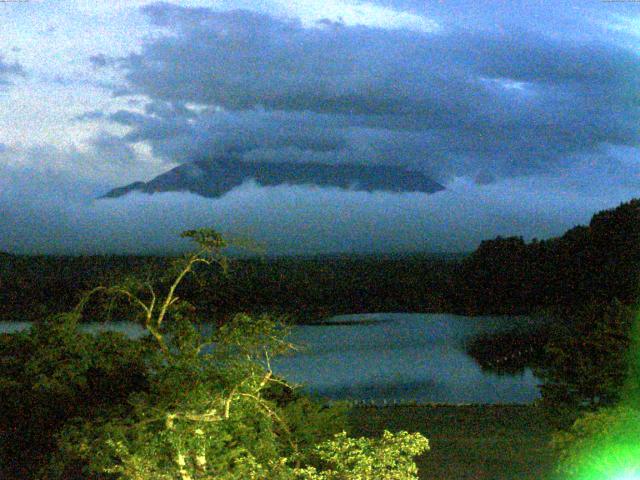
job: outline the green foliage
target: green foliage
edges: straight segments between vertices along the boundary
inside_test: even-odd
[[[271,371],[270,359],[293,348],[286,340],[287,326],[266,316],[254,318],[242,313],[209,333],[195,324],[195,309],[177,296],[180,284],[197,265],[217,263],[224,271],[226,264],[220,250],[227,245],[214,230],[187,231],[184,236],[196,241],[200,249],[176,263],[172,281],[155,283],[151,279],[123,281],[114,286],[98,287],[88,292],[74,314],[56,317],[24,334],[4,337],[0,383],[16,412],[26,407],[44,419],[57,419],[44,430],[46,437],[38,447],[40,456],[31,468],[8,473],[8,478],[34,478],[50,480],[87,479],[105,480],[198,479],[238,480],[251,479],[412,479],[417,471],[411,457],[424,451],[429,446],[421,434],[387,434],[380,440],[346,438],[344,406],[326,407],[301,395]],[[105,299],[122,299],[137,311],[149,337],[131,341],[115,334],[90,335],[80,332],[77,320],[89,301],[99,294]],[[41,427],[32,425],[26,411],[22,411],[22,425],[10,426],[18,446],[31,441],[24,431]],[[4,464],[12,453],[10,441],[2,452]]]
[[[54,447],[55,436],[70,419],[77,418],[89,421],[104,413],[128,408],[127,399],[131,392],[147,389],[145,366],[140,354],[147,344],[143,341],[135,342],[117,333],[112,332],[93,335],[81,332],[78,328],[78,316],[73,314],[55,315],[33,325],[30,331],[0,336],[0,410],[4,413],[0,418],[0,478],[32,479],[36,471],[44,465],[50,452]],[[69,479],[76,478],[70,461],[66,474]]]
[[[385,431],[381,439],[351,438],[342,433],[316,447],[315,452],[325,467],[321,472],[313,466],[295,471],[301,480],[361,480],[368,479],[403,480],[417,480],[417,468],[412,458],[423,453],[429,449],[428,440],[418,433],[412,434],[401,432],[395,434]]]
[[[632,304],[640,293],[640,200],[634,199],[615,208],[596,213],[588,226],[576,226],[561,236],[547,240],[526,242],[522,237],[500,237],[484,241],[471,256],[400,255],[291,257],[266,259],[258,257],[235,261],[229,276],[220,276],[217,269],[198,264],[198,276],[191,276],[182,283],[182,296],[211,320],[225,318],[239,311],[287,313],[303,321],[330,315],[378,311],[450,312],[474,314],[528,314],[540,308],[563,306],[574,308],[593,301],[608,302],[617,297],[623,304]],[[34,320],[49,312],[68,311],[77,301],[77,293],[99,283],[107,285],[119,284],[123,277],[134,271],[144,277],[157,280],[159,273],[165,274],[165,286],[185,264],[173,265],[170,258],[120,256],[68,257],[19,256],[0,256],[0,303],[5,307],[0,312],[1,320]],[[184,238],[196,241],[204,254],[218,253],[227,246],[239,246],[261,254],[263,249],[243,239],[226,240],[213,230],[185,231]],[[113,318],[125,319],[126,305],[113,305]],[[106,310],[95,303],[87,313],[95,318]]]
[[[616,208],[599,212],[592,217],[589,225],[591,248],[594,253],[595,263],[592,267],[594,272],[594,288],[609,298],[616,296],[623,304],[633,304],[640,296],[640,199],[633,199],[628,202],[622,203]]]
[[[196,230],[190,230],[182,232],[180,236],[183,238],[188,238],[194,241],[202,248],[209,251],[218,251],[228,246],[227,242],[223,238],[221,234],[214,230],[209,228],[204,228]]]
[[[260,350],[253,341],[271,336],[271,329],[243,329],[246,320],[244,316],[232,326],[218,332],[213,351],[196,357],[182,357],[179,351],[168,361],[155,364],[149,393],[133,395],[130,399],[133,409],[127,416],[112,416],[102,421],[69,426],[62,437],[56,465],[72,455],[81,456],[93,473],[110,473],[121,479],[198,478],[242,479],[247,478],[282,478],[294,468],[284,462],[289,458],[304,461],[304,452],[317,442],[333,434],[344,426],[344,421],[337,415],[341,410],[322,407],[303,397],[294,397],[282,403],[277,387],[287,387],[267,369],[258,363],[254,353]],[[263,355],[273,355],[281,347],[274,337],[275,348],[263,345]],[[268,326],[264,318],[261,323]]]
[[[539,325],[527,326],[520,328],[514,328],[498,333],[479,334],[468,340],[465,345],[465,350],[483,369],[499,375],[504,374],[510,375],[521,374],[528,368],[541,366],[546,363],[545,348],[549,335],[550,326],[542,321]]]
[[[559,461],[557,469],[558,479],[567,480],[601,480],[621,478],[637,478],[624,476],[630,473],[640,471],[640,410],[635,406],[620,405],[595,412],[585,413],[569,430],[556,433],[553,438],[552,447],[557,453]]]
[[[560,313],[552,323],[552,333],[546,348],[544,365],[535,369],[536,375],[544,381],[541,386],[542,404],[553,423],[562,428],[567,428],[584,411],[589,411],[606,406],[610,406],[619,400],[628,371],[628,353],[630,344],[629,337],[635,316],[634,309],[624,305],[616,300],[606,304],[593,302],[585,305],[577,311]]]

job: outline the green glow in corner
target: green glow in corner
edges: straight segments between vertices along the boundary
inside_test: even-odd
[[[634,468],[634,471],[630,472],[626,472],[619,475],[617,475],[612,479],[615,480],[640,480],[640,473],[638,473]]]
[[[638,436],[640,424],[639,420],[634,420],[632,424],[625,426],[622,423],[611,429],[606,428],[599,434],[595,434],[591,446],[584,449],[577,457],[577,464],[575,469],[576,479],[583,480],[640,480],[640,437]],[[626,417],[629,412],[614,408],[611,415],[619,418]]]
[[[566,441],[572,446],[565,450],[561,463],[563,475],[560,480],[640,480],[640,317],[636,317],[630,336],[630,346],[628,354],[628,377],[618,405],[586,414],[575,423],[569,435],[559,437],[559,445]]]

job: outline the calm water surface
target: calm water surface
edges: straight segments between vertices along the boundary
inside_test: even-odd
[[[465,341],[481,333],[504,331],[515,326],[526,327],[533,322],[525,317],[467,317],[448,314],[390,314],[386,313],[332,317],[321,325],[304,325],[294,327],[290,340],[302,349],[292,355],[272,360],[273,370],[292,382],[304,384],[309,391],[334,399],[351,399],[377,401],[405,401],[459,403],[529,403],[539,398],[538,381],[529,369],[520,375],[499,375],[483,372],[478,365],[464,350]],[[144,333],[140,326],[127,323],[89,324],[84,327],[89,331],[116,330],[136,337]],[[28,328],[30,324],[0,322],[0,333]]]

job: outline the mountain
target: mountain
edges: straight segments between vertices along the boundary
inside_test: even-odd
[[[317,163],[253,162],[229,158],[219,158],[212,160],[203,160],[186,163],[158,176],[146,183],[138,181],[128,185],[113,189],[100,198],[116,198],[135,191],[150,194],[158,192],[186,191],[210,198],[220,197],[249,179],[254,179],[259,185],[270,186],[285,184],[296,185],[313,185],[363,191],[419,192],[432,193],[445,189],[444,187],[420,173],[393,166],[346,164],[333,165]]]

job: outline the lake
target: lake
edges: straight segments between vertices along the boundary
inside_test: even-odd
[[[498,375],[482,371],[474,359],[465,353],[464,343],[478,334],[503,331],[515,327],[526,328],[534,323],[526,317],[497,317],[493,316],[469,317],[447,314],[419,314],[386,313],[337,316],[315,325],[294,326],[290,340],[302,349],[292,355],[272,360],[273,370],[290,381],[304,384],[309,391],[333,399],[348,399],[372,401],[376,403],[390,402],[493,403],[530,403],[539,397],[538,380],[528,369],[519,375]],[[84,326],[88,331],[116,330],[132,336],[138,336],[145,333],[140,326],[127,323],[89,324]],[[28,323],[0,322],[0,333],[29,328]]]

